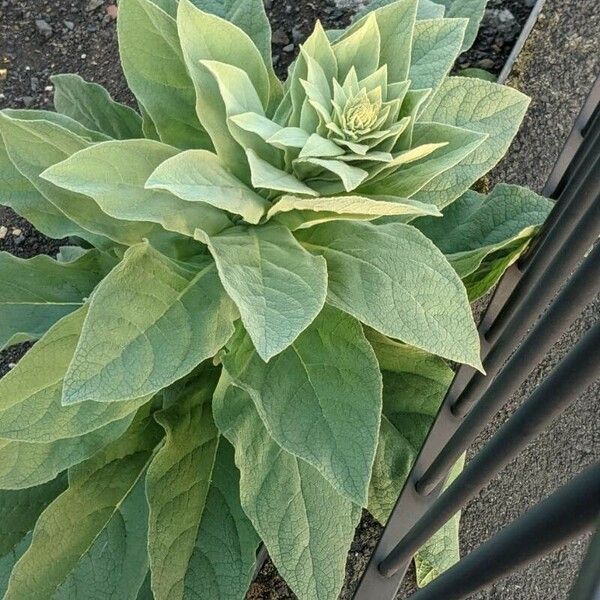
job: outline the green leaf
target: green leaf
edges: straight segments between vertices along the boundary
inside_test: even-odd
[[[365,505],[369,478],[375,452],[381,411],[381,380],[374,353],[364,337],[359,323],[351,317],[327,305],[311,326],[286,350],[265,364],[256,353],[248,337],[241,332],[235,337],[229,352],[223,356],[223,364],[235,383],[249,393],[271,436],[283,448],[313,465],[338,491],[357,504]]]
[[[486,135],[463,128],[455,127],[432,122],[417,122],[414,126],[412,134],[412,143],[415,148],[422,146],[430,148],[432,144],[445,144],[428,153],[421,159],[402,164],[391,169],[391,174],[385,169],[373,179],[360,186],[360,191],[406,197],[413,196],[431,181],[458,164],[472,153],[485,142]]]
[[[302,174],[304,179],[309,177],[310,167],[314,171],[315,166],[318,172],[313,176],[317,176],[320,171],[324,170],[335,175],[341,182],[344,191],[350,192],[356,189],[368,176],[368,172],[360,168],[351,166],[339,160],[329,160],[314,158],[299,158],[294,161],[294,168]],[[309,166],[309,171],[305,172],[303,167]],[[319,187],[316,182],[314,187]],[[339,187],[336,183],[335,187]]]
[[[343,196],[312,198],[302,198],[294,196],[282,196],[271,208],[267,214],[268,219],[274,218],[283,223],[291,229],[296,229],[308,227],[331,220],[371,220],[388,215],[441,215],[436,207],[426,205],[407,199],[391,197],[383,199],[357,196]]]
[[[412,89],[427,88],[436,89],[447,75],[454,63],[460,51],[468,21],[467,19],[436,19],[417,21],[415,25],[409,76]]]
[[[371,13],[359,26],[355,27],[351,33],[333,45],[333,49],[338,65],[338,80],[343,81],[351,68],[355,69],[359,80],[371,75],[379,65],[381,42],[377,18]]]
[[[367,7],[366,12],[359,15],[361,17],[348,31],[344,37],[362,25],[371,14],[375,15],[381,38],[381,49],[379,61],[379,65],[388,64],[388,75],[390,83],[403,82],[408,78],[411,56],[411,48],[413,33],[417,12],[418,0],[400,0],[396,2],[380,2],[376,1]]]
[[[62,188],[93,198],[105,213],[115,218],[135,222],[146,230],[146,237],[161,239],[164,233],[156,224],[162,225],[165,229],[192,237],[196,228],[201,227],[211,231],[219,231],[231,223],[221,211],[207,205],[186,202],[170,193],[145,188],[146,181],[163,162],[178,155],[176,148],[151,140],[124,140],[100,143],[80,151],[43,172],[41,177]]]
[[[146,188],[165,190],[190,203],[205,203],[241,216],[249,223],[258,223],[269,205],[267,201],[253,191],[232,175],[215,154],[202,150],[190,150],[178,154],[160,164],[147,180]],[[203,226],[196,227],[206,230]]]
[[[178,10],[177,21],[181,45],[189,73],[194,83],[196,94],[196,110],[201,122],[210,136],[218,155],[232,172],[243,180],[247,182],[248,168],[244,152],[228,130],[226,109],[220,97],[219,86],[210,72],[200,62],[204,60],[217,61],[237,67],[246,72],[264,108],[268,105],[270,86],[269,76],[261,54],[246,33],[231,23],[215,15],[204,12],[195,7],[189,0],[180,0]]]
[[[7,117],[5,113],[0,113],[0,128],[10,159],[24,176],[61,212],[90,234],[81,234],[85,239],[96,246],[114,246],[114,242],[130,245],[141,241],[148,231],[147,225],[113,219],[104,213],[98,205],[89,197],[64,190],[39,177],[41,173],[51,166],[64,160],[76,152],[89,146],[91,143],[62,127],[45,120],[26,120]]]
[[[139,138],[143,137],[141,117],[134,110],[123,104],[114,101],[106,90],[98,84],[84,81],[78,74],[62,74],[50,77],[55,89],[54,100],[54,105],[57,112],[68,116],[79,122],[86,127],[107,135],[112,138],[119,139]]]
[[[184,63],[175,20],[150,0],[120,0],[117,25],[121,62],[128,85],[150,118],[153,126],[163,142],[182,148],[211,148],[211,142],[199,121],[195,109],[196,101],[194,87]]]
[[[215,355],[232,334],[236,311],[219,282],[216,270],[212,262],[196,274],[181,270],[146,243],[128,249],[123,260],[99,285],[93,295],[73,359],[65,377],[62,403],[72,404],[90,400],[101,402],[123,401],[155,393],[188,373],[202,361]]]
[[[440,19],[444,17],[445,13],[445,7],[430,0],[419,0],[417,15],[417,19],[425,20],[426,19]]]
[[[496,164],[505,153],[518,129],[530,100],[518,91],[507,87],[473,78],[450,77],[444,81],[421,116],[422,121],[434,121],[468,129],[487,135],[483,143],[457,165],[432,180],[416,195],[415,199],[443,208],[456,199]]]
[[[91,250],[72,262],[58,262],[45,255],[40,255],[30,259],[21,259],[5,252],[0,252],[0,276],[3,282],[0,292],[0,349],[11,344],[39,338],[59,319],[77,309],[90,294],[96,285],[114,265],[115,261],[106,254]]]
[[[19,172],[10,159],[3,142],[1,125],[0,127],[0,204],[7,206],[34,225],[37,230],[49,237],[59,239],[70,236],[77,236],[82,237],[86,235],[85,231],[69,219],[50,202],[32,185],[30,181]]]
[[[184,597],[196,600],[210,600],[221,599],[242,600],[245,596],[256,562],[256,550],[260,540],[240,503],[240,475],[235,465],[233,447],[222,437],[219,442],[210,485],[194,549],[188,567],[184,583],[185,587]]]
[[[326,293],[326,265],[322,258],[313,256],[298,244],[287,228],[274,222],[260,227],[238,226],[227,230],[220,234],[205,239],[215,260],[222,284],[239,309],[242,321],[263,360],[268,360],[288,347],[307,326],[312,322],[322,309]]]
[[[552,202],[524,188],[513,185],[499,184],[487,197],[469,190],[445,210],[441,219],[426,218],[417,220],[413,223],[442,250],[462,278],[477,270],[485,257],[520,240],[523,248],[540,225],[544,222],[553,206]]]
[[[458,512],[439,530],[429,540],[415,555],[416,579],[418,587],[424,587],[441,574],[460,560],[459,535],[460,512]],[[446,483],[446,488],[461,474],[465,460],[464,454],[451,470]]]
[[[52,596],[52,600],[80,600],[84,597],[92,597],[104,600],[110,600],[114,598],[133,599],[142,585],[148,566],[147,540],[148,520],[148,510],[142,481],[138,481],[133,489],[120,505],[110,520],[97,536],[90,547],[80,558],[76,566],[67,576],[64,582]]]
[[[39,518],[35,527],[31,544],[15,566],[11,576],[5,600],[21,600],[25,598],[49,598],[57,587],[66,581],[82,556],[88,552],[98,537],[117,513],[123,509],[124,503],[142,476],[155,446],[160,438],[159,427],[145,414],[141,414],[123,436],[71,472],[69,476],[69,488],[48,506]],[[146,569],[144,568],[138,587],[142,582]]]
[[[414,227],[399,223],[377,225],[361,222],[337,221],[297,232],[297,237],[306,248],[324,256],[327,261],[329,280],[328,302],[353,315],[362,322],[387,335],[437,355],[480,368],[479,339],[464,287],[453,269],[436,246]]]
[[[436,0],[436,2],[442,5],[446,8],[445,15],[448,18],[456,17],[469,19],[469,23],[466,32],[462,47],[462,52],[471,47],[478,33],[480,23],[484,15],[486,5],[488,0]]]
[[[248,162],[251,170],[251,182],[254,187],[281,192],[314,196],[318,196],[319,192],[315,191],[292,175],[274,166],[268,162],[262,159],[252,150],[248,148],[247,153]]]
[[[166,439],[149,466],[146,481],[146,493],[150,509],[149,522],[148,552],[150,561],[152,589],[156,600],[176,600],[184,598],[184,582],[207,499],[217,447],[218,433],[214,424],[211,411],[212,394],[216,384],[215,369],[204,368],[196,375],[178,386],[167,407],[155,414],[155,419],[165,429]]]
[[[235,459],[240,472],[240,492],[242,505],[265,544],[275,565],[297,596],[306,600],[336,599],[344,581],[345,561],[360,514],[360,509],[338,493],[318,471],[305,461],[279,447],[270,436],[249,396],[240,389],[229,387],[226,392],[215,395],[214,404],[215,419],[220,429],[235,447]]]
[[[123,403],[87,402],[66,406],[61,405],[63,379],[71,361],[80,335],[87,310],[85,306],[56,323],[7,375],[0,380],[0,438],[25,442],[36,442],[44,444],[76,438],[132,415],[139,407],[151,399],[147,395]]]
[[[457,74],[458,76],[465,77],[476,78],[491,82],[497,82],[498,76],[490,72],[483,69],[477,68],[466,68],[461,70]]]
[[[31,541],[31,532],[29,532],[10,550],[5,554],[0,557],[0,594],[4,595],[8,586],[10,575],[14,566],[27,549]]]

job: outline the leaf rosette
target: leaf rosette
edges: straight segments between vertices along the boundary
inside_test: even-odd
[[[37,343],[0,383],[0,511],[7,526],[0,547],[0,588],[6,599],[98,597],[233,600],[244,598],[261,539],[278,569],[301,600],[335,600],[343,583],[345,558],[363,507],[385,522],[453,376],[446,359],[482,368],[470,301],[484,294],[525,249],[550,209],[550,202],[518,186],[498,185],[487,197],[468,189],[503,157],[529,102],[518,91],[479,79],[447,76],[457,55],[472,42],[485,1],[374,1],[346,31],[326,32],[318,22],[281,83],[271,65],[271,34],[261,0],[120,0],[118,24],[121,63],[139,111],[114,101],[102,87],[72,75],[54,76],[56,111],[0,111],[0,201],[33,223],[46,236],[71,239],[57,256],[23,260],[0,252],[0,348],[29,340]],[[457,559],[456,519],[418,553],[418,582],[427,582]]]

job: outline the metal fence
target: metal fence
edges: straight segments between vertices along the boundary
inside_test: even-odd
[[[458,371],[353,598],[357,600],[390,600],[394,599],[413,555],[423,544],[591,385],[600,373],[600,323],[596,323],[481,450],[448,488],[442,491],[448,471],[556,342],[600,290],[600,207],[600,78],[593,88],[543,192],[557,202],[533,247],[503,277],[480,324],[480,333],[486,376],[466,366]],[[412,600],[454,600],[466,597],[512,571],[593,528],[600,517],[600,462],[577,476],[460,561],[426,587],[411,596]],[[596,531],[571,595],[571,600],[600,600],[600,533]]]

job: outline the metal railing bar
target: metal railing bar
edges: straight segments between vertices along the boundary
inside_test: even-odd
[[[452,405],[452,412],[457,416],[464,416],[492,383],[504,364],[535,320],[544,310],[597,238],[600,231],[600,202],[596,202],[587,212],[544,274],[529,288],[521,303],[502,332],[501,336],[494,341],[484,360],[486,375],[478,373],[473,376]],[[545,337],[541,331],[537,333],[538,350],[533,350],[532,343],[528,344],[528,352],[534,352],[541,358],[565,327],[577,316],[576,309],[582,309],[585,305],[575,296],[575,305],[562,307],[551,313],[558,325],[547,331]],[[577,280],[581,290],[581,300],[587,298],[590,302],[599,289],[593,284],[597,275],[585,282]],[[591,276],[594,272],[593,267],[588,267]],[[546,320],[546,327],[553,321]],[[597,250],[592,250],[592,254],[597,255]],[[523,368],[519,368],[519,374],[523,372]],[[534,363],[529,370],[535,367]]]
[[[492,323],[485,322],[483,332],[487,340],[493,344],[507,327],[513,316],[520,307],[532,286],[542,277],[547,277],[550,270],[553,285],[548,287],[544,299],[552,297],[560,285],[569,275],[600,233],[600,143],[595,149],[594,165],[588,175],[574,191],[576,201],[570,202],[562,217],[551,230],[548,237],[535,254],[516,287]],[[540,299],[541,311],[545,305]]]
[[[589,545],[580,570],[573,588],[570,593],[569,600],[600,600],[600,521]]]
[[[529,335],[506,364],[475,406],[429,466],[417,484],[418,492],[428,495],[446,475],[455,462],[508,399],[518,388],[527,376],[538,364],[561,334],[575,319],[600,290],[600,242],[585,261]],[[496,361],[494,350],[488,356]]]
[[[536,390],[495,434],[480,452],[474,456],[454,482],[437,499],[427,512],[381,563],[379,568],[384,576],[390,576],[417,552],[420,547],[493,478],[553,422],[555,418],[580,396],[597,377],[600,372],[600,322],[597,322],[566,357],[559,364]]]
[[[600,511],[600,462],[586,470],[546,499],[542,501],[502,530],[424,588],[411,596],[409,600],[460,600],[500,578],[559,547],[590,529],[596,520]]]

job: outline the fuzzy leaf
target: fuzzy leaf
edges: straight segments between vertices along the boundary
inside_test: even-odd
[[[215,259],[222,284],[239,309],[242,320],[262,360],[268,360],[288,347],[307,326],[312,322],[322,309],[326,293],[326,268],[324,259],[313,256],[298,244],[287,228],[274,222],[260,227],[236,226],[220,234],[205,239]]]
[[[50,597],[57,587],[66,581],[82,556],[88,552],[97,538],[120,510],[142,475],[152,454],[152,450],[160,438],[159,428],[148,416],[140,415],[124,435],[70,473],[68,489],[49,505],[39,518],[35,527],[31,544],[14,568],[4,600],[21,600],[25,598],[41,598]],[[146,571],[144,566],[138,588]]]
[[[326,258],[329,278],[328,302],[351,314],[364,323],[389,336],[437,355],[480,368],[479,339],[464,287],[453,269],[436,246],[415,228],[401,223],[378,225],[361,222],[337,221],[297,232],[297,237],[305,247]]]
[[[19,172],[10,159],[5,147],[2,135],[2,129],[0,124],[0,204],[7,206],[34,225],[37,230],[51,238],[59,239],[70,236],[85,237],[86,232],[69,219],[50,202],[34,187],[30,181]]]
[[[7,375],[0,380],[0,438],[25,442],[38,442],[44,444],[76,438],[132,415],[138,408],[149,400],[147,396],[116,404],[103,402],[85,402],[64,407],[61,403],[63,379],[73,356],[87,310],[85,306],[56,323]]]
[[[84,81],[79,75],[73,74],[52,75],[51,80],[55,88],[54,105],[57,112],[69,116],[88,128],[107,135],[112,138],[118,139],[143,138],[141,117],[134,110],[123,104],[114,101],[106,90],[98,84]]]
[[[359,81],[373,73],[379,65],[381,46],[381,41],[377,19],[371,13],[359,26],[355,27],[351,33],[335,44],[333,48],[338,67],[338,80],[343,81],[351,68],[355,68]]]
[[[150,0],[120,0],[117,25],[121,62],[129,87],[143,107],[162,142],[181,148],[211,148],[211,142],[199,121],[195,109],[196,101],[194,87],[184,63],[175,20]]]
[[[108,255],[91,250],[72,262],[58,262],[43,254],[30,259],[21,259],[4,252],[0,252],[0,274],[4,284],[0,290],[0,348],[16,343],[39,338],[57,321],[79,307],[101,279],[116,263]]]
[[[198,9],[188,0],[180,0],[177,17],[178,29],[184,57],[196,91],[196,111],[200,120],[212,139],[216,152],[231,171],[243,180],[247,182],[248,170],[245,155],[243,150],[232,136],[227,126],[226,109],[220,97],[219,87],[213,76],[200,61],[217,61],[237,67],[246,72],[265,109],[268,103],[270,88],[269,76],[261,54],[247,34],[233,24],[217,16]]]
[[[419,219],[413,223],[442,250],[462,278],[472,273],[479,267],[486,256],[508,246],[514,250],[513,243],[521,240],[523,248],[537,229],[545,220],[553,206],[552,202],[524,188],[512,185],[499,184],[487,197],[470,190],[444,210],[442,219]]]
[[[340,493],[357,504],[365,505],[370,472],[376,448],[381,409],[381,380],[374,353],[364,337],[359,323],[351,317],[327,305],[311,326],[286,350],[265,364],[255,352],[248,337],[239,331],[230,350],[223,358],[224,366],[235,383],[249,393],[271,436],[283,448],[313,465]]]
[[[411,87],[415,89],[432,88],[436,89],[447,75],[459,54],[466,27],[468,23],[467,19],[436,19],[417,21],[415,25],[410,68],[408,77],[411,82]]]
[[[268,219],[275,218],[293,230],[308,227],[331,220],[373,220],[379,217],[389,215],[420,215],[424,214],[441,215],[436,207],[426,205],[407,199],[391,197],[383,199],[357,196],[343,196],[312,198],[302,198],[294,196],[282,196],[271,208],[267,214]]]
[[[256,561],[256,550],[260,540],[240,503],[240,476],[234,462],[234,453],[232,447],[225,439],[221,437],[212,473],[211,483],[192,555],[189,564],[184,583],[185,587],[184,597],[196,600],[242,600],[245,596]]]
[[[249,223],[257,224],[269,205],[267,201],[241,182],[230,173],[215,154],[202,150],[190,150],[178,154],[160,164],[150,176],[146,184],[147,188],[165,190],[190,203],[204,203],[241,216]]]
[[[186,202],[170,193],[145,188],[146,182],[158,166],[170,158],[179,156],[175,148],[152,140],[125,140],[101,143],[80,151],[42,173],[42,178],[64,189],[89,196],[94,199],[103,211],[115,218],[144,223],[147,230],[147,237],[161,238],[161,228],[154,224],[159,224],[170,231],[181,233],[191,237],[197,227],[201,227],[211,231],[219,231],[231,224],[228,218],[220,211],[208,205]]]
[[[27,177],[36,188],[41,193],[62,213],[92,235],[82,236],[96,246],[106,245],[102,240],[108,238],[114,242],[130,245],[139,242],[148,232],[148,225],[114,219],[105,214],[91,198],[64,190],[39,177],[41,173],[51,166],[64,160],[76,152],[89,146],[90,142],[60,126],[45,120],[27,120],[7,117],[5,113],[0,113],[0,129],[10,158],[22,174]]]
[[[444,81],[421,116],[422,121],[433,121],[464,128],[484,134],[488,136],[480,146],[455,166],[432,180],[414,198],[443,208],[452,202],[495,165],[505,153],[518,129],[530,100],[521,93],[513,89],[474,78],[450,77]]]
[[[233,322],[236,318],[235,308],[220,285],[214,264],[210,264],[195,274],[176,268],[174,264],[144,243],[129,249],[121,263],[103,280],[94,293],[78,344],[64,382],[63,403],[72,404],[90,400],[101,402],[123,401],[155,393],[188,373],[202,361],[215,355],[233,333]]]
[[[150,510],[148,548],[151,571],[152,589],[156,600],[184,600],[184,581],[206,503],[217,446],[218,435],[211,413],[211,403],[216,377],[207,368],[177,387],[173,397],[165,409],[155,414],[155,419],[166,430],[165,442],[150,464],[146,479],[146,493]]]
[[[471,47],[477,35],[481,21],[484,15],[486,5],[488,0],[436,0],[437,3],[442,5],[446,8],[445,17],[450,18],[456,17],[469,19],[469,23],[466,32],[462,47],[462,52]]]
[[[279,447],[270,436],[249,396],[239,388],[229,387],[225,393],[215,395],[214,406],[215,419],[220,429],[235,447],[235,459],[240,472],[240,492],[242,505],[265,544],[275,565],[295,593],[305,600],[336,599],[343,583],[345,561],[360,515],[360,509],[338,493],[316,469],[303,460]]]

